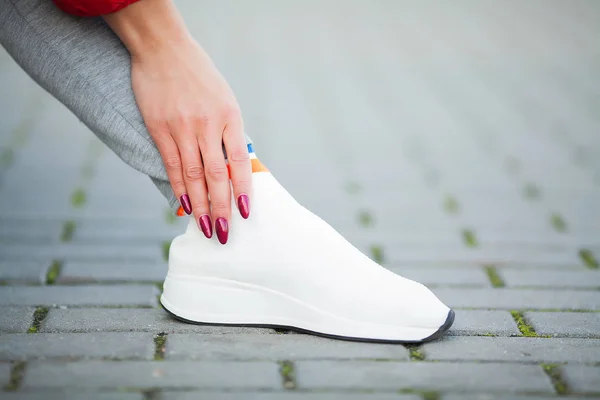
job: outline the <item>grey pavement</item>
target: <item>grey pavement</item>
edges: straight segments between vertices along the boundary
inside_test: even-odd
[[[418,347],[344,342],[283,331],[186,325],[160,310],[157,299],[166,270],[163,247],[183,229],[186,221],[175,219],[149,180],[126,166],[97,140],[67,109],[42,90],[0,48],[0,387],[1,399],[283,399],[329,400],[340,399],[407,400],[600,398],[600,71],[600,3],[594,0],[422,1],[207,1],[177,0],[194,36],[204,45],[231,84],[241,105],[247,130],[262,161],[300,202],[328,221],[361,250],[395,272],[428,285],[443,300],[456,309],[456,323],[445,338]]]

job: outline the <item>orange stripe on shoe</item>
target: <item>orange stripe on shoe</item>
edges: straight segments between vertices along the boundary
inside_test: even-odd
[[[251,159],[252,168],[252,172],[254,173],[261,172],[269,172],[269,170],[257,159]]]
[[[185,213],[183,207],[180,206],[178,210],[177,211],[176,215],[179,216],[183,216],[187,213]]]

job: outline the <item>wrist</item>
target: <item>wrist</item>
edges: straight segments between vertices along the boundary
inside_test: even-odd
[[[131,54],[132,58],[142,58],[148,54],[153,54],[164,49],[171,49],[189,45],[193,41],[180,14],[171,0],[141,0],[115,13],[104,15],[104,19],[111,28],[119,37]]]

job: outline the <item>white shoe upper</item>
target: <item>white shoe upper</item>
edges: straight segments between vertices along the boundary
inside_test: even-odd
[[[424,285],[401,277],[380,266],[359,251],[324,221],[303,207],[267,172],[253,174],[254,195],[251,200],[251,216],[244,221],[232,204],[232,218],[229,225],[229,239],[226,245],[221,245],[216,238],[206,239],[192,218],[184,235],[178,236],[170,246],[169,275],[220,279],[252,285],[283,294],[332,316],[368,324],[437,329],[444,324],[450,310]]]

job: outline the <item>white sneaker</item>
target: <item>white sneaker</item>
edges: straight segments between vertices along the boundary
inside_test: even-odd
[[[185,233],[174,239],[170,247],[169,268],[161,298],[162,306],[177,318],[192,323],[284,328],[336,338],[364,341],[401,342],[420,342],[437,338],[451,327],[455,314],[423,285],[392,273],[365,256],[325,222],[297,203],[269,172],[253,173],[254,192],[249,220],[242,219],[233,204],[228,243],[222,246],[214,235],[209,241],[192,218]]]

